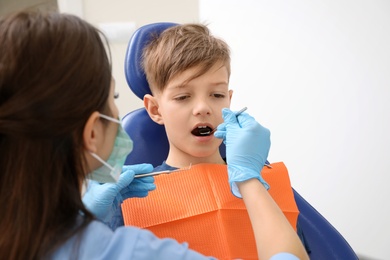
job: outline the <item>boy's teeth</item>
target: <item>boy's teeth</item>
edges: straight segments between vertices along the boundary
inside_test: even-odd
[[[192,134],[196,135],[197,136],[206,136],[211,134],[212,129],[210,127],[206,126],[199,126],[195,128],[192,132]]]

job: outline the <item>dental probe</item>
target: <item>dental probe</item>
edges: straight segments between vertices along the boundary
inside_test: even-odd
[[[137,174],[133,177],[136,178],[137,178],[149,176],[154,176],[162,174],[168,174],[174,172],[187,170],[191,168],[191,163],[189,166],[182,168],[181,168],[174,170],[167,170],[154,172],[139,174]]]

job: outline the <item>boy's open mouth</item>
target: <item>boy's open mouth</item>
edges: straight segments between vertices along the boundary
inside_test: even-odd
[[[207,126],[199,126],[195,128],[190,132],[194,135],[197,136],[208,136],[212,133],[213,129],[211,127]]]

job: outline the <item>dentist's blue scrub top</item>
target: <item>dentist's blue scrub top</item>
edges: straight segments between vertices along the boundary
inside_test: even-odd
[[[187,243],[179,244],[176,240],[170,239],[159,239],[154,234],[147,230],[140,229],[135,227],[121,227],[113,231],[104,224],[97,221],[92,221],[85,229],[80,240],[80,235],[73,236],[53,254],[49,259],[111,259],[133,259],[137,260],[163,259],[177,260],[182,259],[188,260],[205,259],[216,259],[211,257],[206,257],[188,248]],[[286,253],[280,253],[271,258],[273,260],[298,260],[296,256]],[[79,242],[79,247],[75,246]]]

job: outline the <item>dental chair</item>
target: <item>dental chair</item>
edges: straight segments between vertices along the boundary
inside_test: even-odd
[[[310,259],[317,260],[330,260],[339,259],[346,260],[359,259],[348,243],[338,231],[312,206],[296,191],[293,189],[295,200],[299,210],[298,222],[303,232],[305,238],[310,248]],[[169,146],[164,127],[152,121],[143,107],[127,114],[122,120],[124,128],[132,139],[134,143],[134,148],[127,158],[125,164],[151,163],[155,167],[159,165],[167,158]],[[133,93],[141,99],[147,94],[151,94],[144,72],[140,64],[142,52],[143,48],[150,38],[151,34],[158,34],[167,28],[177,24],[172,23],[154,23],[139,28],[133,35],[129,42],[125,60],[125,73],[127,82]],[[225,157],[225,148],[222,143],[220,150],[223,157]]]

